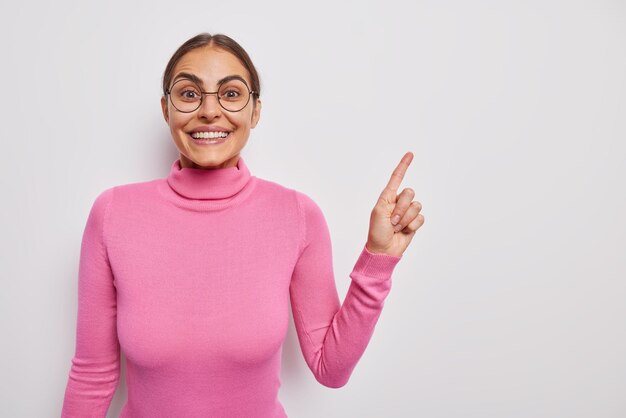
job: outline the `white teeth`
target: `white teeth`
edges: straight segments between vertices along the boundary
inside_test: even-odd
[[[226,132],[217,132],[213,131],[211,132],[196,132],[191,134],[192,137],[196,139],[203,138],[205,139],[210,138],[222,138],[227,136],[229,134]]]

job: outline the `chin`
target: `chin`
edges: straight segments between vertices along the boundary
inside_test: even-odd
[[[187,157],[188,162],[195,166],[199,168],[208,169],[223,168],[227,163],[229,168],[231,166],[236,166],[236,162],[239,159],[232,156],[226,157],[217,155],[212,158],[208,156],[203,156],[195,153],[194,158]],[[236,161],[233,163],[232,160]]]

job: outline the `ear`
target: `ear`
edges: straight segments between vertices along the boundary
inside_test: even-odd
[[[251,128],[255,128],[260,118],[261,108],[261,101],[260,99],[256,99],[256,103],[253,112],[251,122]]]
[[[169,118],[168,105],[166,96],[162,96],[161,101],[162,112],[165,120],[169,125]]]

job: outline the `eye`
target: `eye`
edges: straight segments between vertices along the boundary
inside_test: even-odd
[[[219,86],[219,98],[224,101],[234,103],[241,103],[247,100],[248,95],[248,91],[247,87],[244,82],[238,79],[233,79],[235,80],[230,80]]]
[[[184,90],[180,93],[182,98],[189,99],[193,99],[198,97],[198,95],[195,91],[190,89],[185,89],[187,90]]]
[[[236,98],[240,96],[240,94],[238,91],[233,89],[228,89],[230,90],[226,90],[223,95],[226,98]]]

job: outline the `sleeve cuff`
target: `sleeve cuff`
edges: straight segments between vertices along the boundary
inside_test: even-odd
[[[380,253],[373,253],[368,250],[365,243],[353,270],[358,274],[379,279],[388,279],[390,278],[395,267],[400,260],[402,256],[396,256]]]

